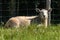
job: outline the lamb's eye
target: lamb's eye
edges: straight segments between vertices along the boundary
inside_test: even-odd
[[[42,12],[39,14],[43,16],[45,14]]]

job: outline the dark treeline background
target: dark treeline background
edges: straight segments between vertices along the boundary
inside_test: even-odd
[[[37,4],[37,7],[41,9],[46,8],[46,0],[0,0],[0,22],[6,22],[10,17],[17,16],[29,16],[38,15],[38,13],[36,13],[35,9]],[[52,5],[51,6],[53,10],[52,9],[51,17],[52,21],[51,22],[55,24],[56,23],[60,23],[60,0],[52,0]]]

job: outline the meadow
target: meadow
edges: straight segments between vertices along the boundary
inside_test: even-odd
[[[60,40],[60,26],[54,26],[54,25],[47,27],[49,28],[44,28],[43,26],[41,27],[37,27],[36,25],[32,25],[27,27],[13,28],[5,28],[1,26],[0,27],[0,40]]]

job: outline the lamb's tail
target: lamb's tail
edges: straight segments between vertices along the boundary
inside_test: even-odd
[[[8,28],[9,24],[9,19],[4,26],[6,28]]]

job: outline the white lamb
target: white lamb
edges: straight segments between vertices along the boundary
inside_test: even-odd
[[[28,26],[32,23],[36,23],[35,22],[39,24],[37,25],[39,25],[41,21],[41,24],[44,24],[46,28],[48,23],[47,20],[48,22],[47,18],[48,20],[48,10],[44,9],[41,10],[37,8],[36,11],[40,14],[36,16],[19,16],[10,18],[5,25],[5,27],[16,27],[17,28],[21,26]]]
[[[16,27],[17,28],[21,26],[29,26],[31,22],[30,18],[31,19],[32,19],[38,16],[30,16],[32,17],[24,16],[16,16],[18,17],[13,17],[9,19],[5,25],[5,27]]]

